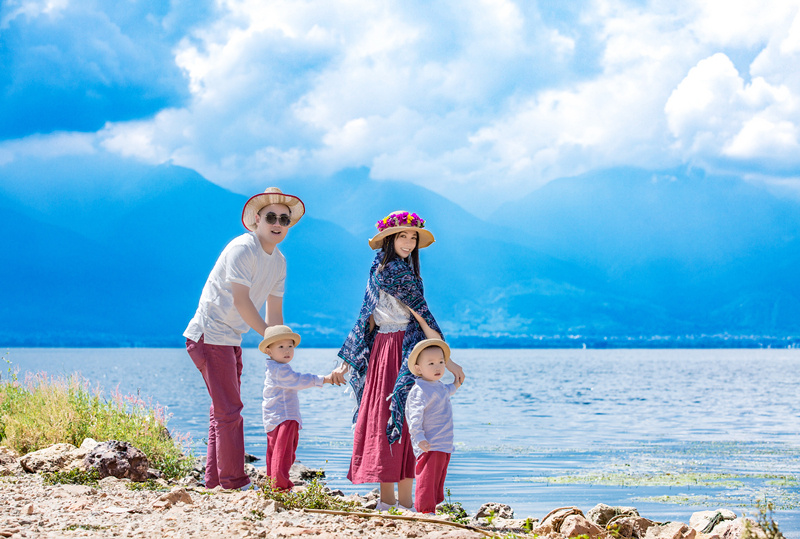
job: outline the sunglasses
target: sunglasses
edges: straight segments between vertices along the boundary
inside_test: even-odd
[[[289,226],[291,223],[291,219],[290,215],[286,214],[281,214],[279,215],[273,212],[267,212],[263,217],[269,225],[273,225],[277,222],[282,226]]]

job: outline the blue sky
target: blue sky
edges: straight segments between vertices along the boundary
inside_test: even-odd
[[[213,182],[245,195],[288,178],[331,175],[345,168],[368,167],[372,178],[410,180],[434,190],[479,214],[555,179],[607,167],[626,165],[656,169],[684,165],[800,188],[800,0],[777,2],[702,0],[546,2],[495,0],[410,1],[352,0],[263,1],[3,0],[0,13],[0,167],[22,158],[113,153],[154,164],[169,162],[194,169]]]

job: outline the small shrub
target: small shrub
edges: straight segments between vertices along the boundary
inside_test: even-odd
[[[764,532],[766,539],[785,539],[785,537],[779,529],[777,524],[773,518],[773,504],[765,499],[763,504],[761,500],[757,500],[756,505],[757,512],[756,519],[757,524]],[[752,528],[749,519],[745,523],[745,528],[741,539],[764,539],[762,535]]]
[[[98,486],[99,475],[96,469],[83,470],[76,468],[66,472],[51,472],[42,474],[43,482],[48,485],[67,484],[72,484],[92,486]]]
[[[135,491],[168,491],[169,489],[160,483],[152,479],[146,479],[145,481],[139,482],[132,481],[130,482],[126,482],[125,485],[128,490]]]
[[[450,515],[451,519],[455,522],[463,524],[469,524],[469,520],[468,515],[460,502],[452,502],[450,488],[446,489],[446,502],[440,505],[437,510],[437,514],[443,514]]]
[[[345,511],[359,511],[363,508],[359,503],[352,501],[345,501],[340,497],[332,495],[325,491],[325,485],[314,478],[304,490],[298,492],[286,491],[276,489],[271,481],[259,490],[258,495],[275,500],[280,503],[287,509],[319,509]]]

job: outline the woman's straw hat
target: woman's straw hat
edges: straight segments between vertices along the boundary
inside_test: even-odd
[[[258,212],[266,206],[273,204],[283,204],[290,208],[291,216],[291,222],[289,227],[294,226],[301,218],[305,212],[304,204],[300,198],[292,195],[283,194],[279,188],[275,187],[269,187],[265,191],[250,198],[246,203],[243,209],[242,216],[242,223],[249,231],[255,231],[255,217]]]
[[[440,347],[444,354],[445,361],[448,361],[450,357],[450,348],[442,339],[426,339],[417,343],[410,353],[408,360],[408,368],[413,373],[413,368],[417,363],[418,357],[423,350],[433,346]]]
[[[410,213],[406,211],[399,210],[391,213],[387,216],[377,222],[376,226],[379,232],[369,240],[369,244],[372,249],[378,249],[382,247],[384,238],[397,233],[405,231],[416,231],[419,239],[418,249],[422,249],[430,245],[435,241],[433,234],[424,228],[425,220],[421,218],[415,213]]]
[[[293,332],[290,327],[283,325],[276,325],[268,327],[264,334],[264,338],[258,347],[261,352],[266,354],[269,346],[278,341],[289,339],[293,340],[295,347],[299,345],[301,339],[299,334]]]

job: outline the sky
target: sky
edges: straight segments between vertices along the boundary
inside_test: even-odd
[[[800,0],[765,2],[734,0],[595,0],[577,1],[446,0],[434,2],[410,0],[217,0],[1,0],[0,9],[0,167],[30,157],[118,155],[152,164],[171,163],[190,168],[217,184],[246,195],[290,178],[327,177],[350,168],[365,167],[373,179],[407,180],[425,186],[479,214],[555,180],[603,168],[629,166],[657,169],[682,165],[800,189]]]

